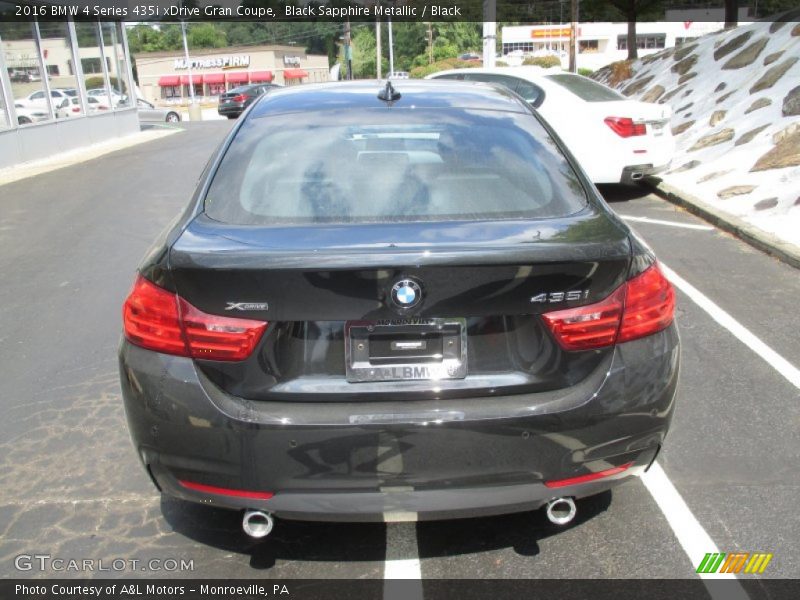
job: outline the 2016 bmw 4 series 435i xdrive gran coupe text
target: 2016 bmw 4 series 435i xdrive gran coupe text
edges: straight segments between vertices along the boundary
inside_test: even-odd
[[[244,510],[244,530],[256,537],[268,534],[276,518],[319,520],[441,519],[523,511],[545,507],[552,522],[568,523],[575,514],[575,499],[601,492],[642,473],[657,456],[672,417],[679,362],[679,339],[673,319],[674,293],[650,250],[615,216],[549,126],[515,93],[493,85],[443,81],[367,82],[309,85],[266,94],[243,115],[208,165],[187,210],[146,255],[124,307],[124,336],[120,351],[121,382],[130,430],[141,460],[160,491],[191,501]]]

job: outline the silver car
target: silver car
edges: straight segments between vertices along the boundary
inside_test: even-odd
[[[175,110],[157,108],[152,103],[137,97],[137,106],[140,121],[177,123],[181,121],[180,113]]]

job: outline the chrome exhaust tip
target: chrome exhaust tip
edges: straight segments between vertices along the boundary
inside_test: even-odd
[[[549,501],[546,506],[546,513],[547,517],[551,523],[561,526],[570,523],[576,515],[577,511],[573,498],[569,497],[561,497]]]
[[[247,509],[244,514],[242,524],[243,531],[249,536],[256,539],[263,538],[270,534],[274,526],[274,519],[269,513],[259,510]]]
[[[631,180],[633,181],[637,181],[643,179],[644,175],[642,172],[635,172],[630,175]]]

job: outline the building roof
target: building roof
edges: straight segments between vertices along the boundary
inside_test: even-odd
[[[244,46],[228,46],[220,48],[199,48],[190,50],[190,57],[224,54],[244,54],[248,53],[268,51],[291,52],[300,55],[306,55],[305,47],[292,45],[246,45]],[[184,56],[184,52],[181,48],[177,50],[152,52],[137,52],[135,57],[148,58],[171,57],[176,57],[180,58]]]

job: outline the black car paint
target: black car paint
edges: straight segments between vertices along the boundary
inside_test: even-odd
[[[221,94],[219,98],[218,110],[218,114],[230,118],[238,117],[252,104],[261,96],[269,91],[282,87],[275,84],[251,84],[253,85],[241,86],[232,90]],[[237,102],[232,99],[239,95],[246,95],[244,102]],[[237,93],[233,91],[239,89],[245,89]]]
[[[387,225],[347,225],[347,245],[336,226],[273,228],[265,264],[264,243],[253,228],[215,223],[202,214],[205,190],[240,121],[207,166],[186,213],[163,233],[139,268],[143,275],[169,290],[205,290],[191,300],[203,310],[222,315],[226,279],[240,286],[258,269],[267,269],[278,282],[295,279],[292,285],[271,284],[268,276],[250,283],[270,298],[270,313],[247,315],[277,321],[254,356],[241,363],[219,363],[158,354],[121,342],[120,354],[121,382],[130,429],[140,457],[160,489],[183,498],[232,508],[261,507],[281,517],[326,520],[382,520],[387,512],[414,512],[421,519],[472,516],[537,508],[556,495],[581,497],[607,489],[648,467],[662,444],[672,416],[679,364],[679,343],[675,324],[656,335],[597,351],[555,354],[547,377],[510,380],[508,372],[484,372],[482,385],[465,393],[456,382],[434,387],[417,381],[398,394],[399,382],[367,384],[355,395],[327,359],[319,363],[290,348],[280,360],[268,344],[269,336],[289,336],[300,324],[333,347],[341,341],[339,331],[345,319],[398,318],[382,300],[383,286],[373,277],[379,268],[429,281],[469,259],[457,279],[467,293],[471,285],[478,293],[459,311],[473,318],[473,327],[490,325],[502,314],[537,322],[537,308],[524,302],[535,282],[513,294],[493,295],[514,277],[497,275],[498,265],[548,268],[569,263],[575,275],[565,280],[569,286],[591,283],[588,304],[653,263],[653,255],[608,208],[567,151],[562,151],[576,169],[589,201],[578,215],[543,222],[441,223]],[[471,86],[441,84],[424,89],[430,102],[445,107],[463,95],[467,106],[534,112],[513,93],[497,90],[474,93]],[[319,86],[317,94],[275,94],[252,106],[246,118],[259,118],[271,111],[317,109],[339,91]],[[269,490],[278,493],[269,501],[246,500],[190,491],[177,484],[179,479],[238,489]],[[622,475],[590,484],[550,490],[543,481],[588,473],[604,465],[634,464]],[[430,246],[404,249],[391,241],[403,227],[425,227],[430,236]],[[444,287],[417,310],[416,316],[435,315],[451,299]],[[280,289],[302,289],[303,303],[280,298]],[[350,101],[373,108],[374,96],[363,93]],[[343,284],[372,281],[344,297]],[[391,456],[401,456],[402,470],[392,466]],[[616,265],[603,280],[603,265]],[[203,279],[209,268],[219,280]]]

